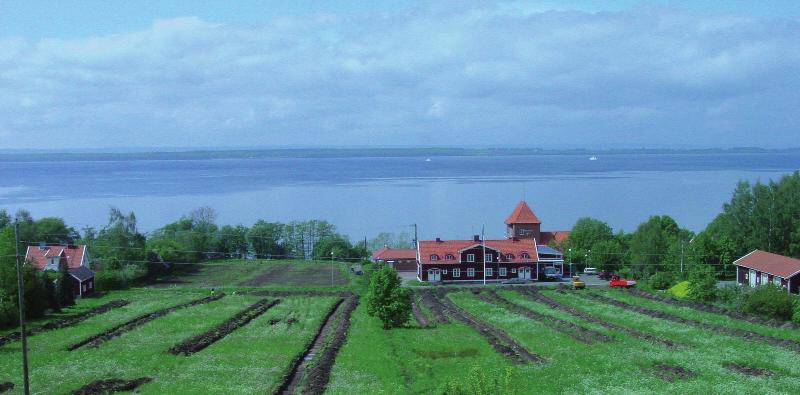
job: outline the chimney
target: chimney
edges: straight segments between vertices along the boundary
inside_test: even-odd
[[[517,242],[519,241],[519,238],[515,236],[513,238],[512,236],[512,241]]]
[[[441,243],[442,242],[441,238],[437,237],[436,240],[437,243]]]
[[[474,235],[473,237],[473,241],[475,242],[479,242],[481,241],[480,236],[481,235]]]

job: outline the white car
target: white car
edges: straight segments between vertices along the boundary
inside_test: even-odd
[[[596,275],[597,273],[597,268],[591,267],[586,267],[584,270],[583,274],[586,275]]]

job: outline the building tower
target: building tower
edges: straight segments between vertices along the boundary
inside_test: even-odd
[[[506,238],[529,239],[535,239],[538,244],[541,240],[541,232],[540,230],[541,222],[530,208],[525,201],[520,201],[512,213],[505,221],[507,228]]]

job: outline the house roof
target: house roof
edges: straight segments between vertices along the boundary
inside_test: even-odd
[[[530,208],[525,201],[520,201],[514,210],[511,214],[504,222],[508,225],[515,224],[541,224],[541,222]]]
[[[559,256],[563,255],[562,252],[555,249],[546,245],[538,245],[537,248],[539,254],[555,255],[559,255]]]
[[[420,254],[421,263],[452,264],[459,264],[459,258],[460,251],[472,247],[481,247],[481,241],[471,240],[424,240],[419,242]],[[501,240],[485,240],[486,247],[500,252],[504,257],[509,253],[515,257],[510,261],[506,261],[503,257],[503,262],[528,263],[538,261],[538,252],[535,240],[529,239],[505,239]],[[430,255],[438,255],[439,260],[435,261],[430,261]],[[453,255],[456,259],[447,261],[445,258],[447,254]],[[522,253],[527,253],[531,258],[521,258]]]
[[[382,260],[386,261],[391,260],[416,260],[416,249],[407,249],[384,247],[372,253],[372,258],[375,260]]]
[[[551,241],[554,241],[555,243],[560,245],[562,243],[569,237],[570,231],[546,231],[540,232],[540,239],[541,237],[540,243],[545,245],[550,244]]]
[[[62,259],[66,258],[68,268],[76,268],[81,266],[86,250],[86,245],[52,245],[44,247],[34,246],[28,246],[26,253],[26,260],[39,269],[44,270],[47,264],[47,258],[58,256],[62,256]]]
[[[75,268],[69,269],[69,274],[80,282],[84,282],[94,277],[95,273],[91,270],[84,266],[80,266]]]
[[[741,266],[779,276],[784,278],[788,278],[800,273],[800,259],[793,258],[780,255],[759,250],[755,250],[750,253],[734,261],[734,265]]]

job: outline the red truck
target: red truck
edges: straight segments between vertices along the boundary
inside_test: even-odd
[[[620,278],[618,275],[613,275],[610,280],[609,284],[611,288],[617,287],[628,288],[634,287],[636,285],[636,281],[635,280],[625,279]]]

